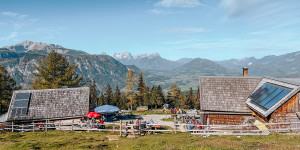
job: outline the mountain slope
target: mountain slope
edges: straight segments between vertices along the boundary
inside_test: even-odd
[[[144,54],[133,56],[128,52],[123,52],[125,53],[115,53],[113,57],[117,60],[126,65],[134,65],[141,69],[152,70],[171,70],[184,64],[184,63],[173,61],[168,60],[161,57],[158,53],[150,54],[151,55]]]
[[[47,54],[53,50],[61,54],[86,54],[88,53],[78,50],[67,49],[59,45],[51,44],[40,42],[28,41],[28,40],[21,43],[15,45],[2,47],[5,49],[16,52],[27,52],[32,53]]]
[[[300,50],[299,52],[295,52],[277,56],[273,55],[266,56],[260,59],[257,59],[253,57],[241,59],[241,60],[234,59],[216,62],[219,64],[233,71],[238,72],[240,71],[242,67],[248,67],[249,69],[249,75],[252,76],[267,76],[281,78],[299,78],[300,76]]]
[[[172,74],[175,75],[181,75],[192,74],[196,74],[199,76],[224,76],[233,75],[235,74],[224,67],[212,61],[206,59],[196,58],[190,62],[184,65],[173,70],[172,69]]]
[[[74,63],[78,65],[78,74],[82,74],[85,80],[89,82],[94,79],[99,89],[103,90],[108,82],[113,88],[118,84],[122,89],[125,85],[126,73],[128,73],[128,68],[124,65],[107,55],[64,55],[67,59]],[[5,56],[5,58],[0,60],[0,64],[4,66],[10,74],[24,89],[28,89],[32,83],[33,79],[35,78],[32,73],[34,70],[34,64],[38,64],[39,60],[47,56],[44,54],[38,54],[23,52],[15,52],[4,50],[0,50],[0,57]],[[137,72],[140,70],[136,70]]]

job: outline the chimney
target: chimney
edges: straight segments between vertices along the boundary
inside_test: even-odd
[[[248,68],[247,67],[243,67],[243,77],[247,77],[248,75]]]

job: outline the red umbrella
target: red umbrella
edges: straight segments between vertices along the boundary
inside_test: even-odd
[[[87,112],[87,117],[90,118],[96,118],[100,116],[102,114],[94,112],[89,112],[88,114]]]
[[[96,118],[100,116],[102,114],[94,112],[93,115],[94,118]]]

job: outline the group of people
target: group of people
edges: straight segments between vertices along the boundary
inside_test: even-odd
[[[186,112],[185,111],[180,109],[181,108],[173,108],[175,109],[171,108],[170,110],[171,114],[186,114]]]

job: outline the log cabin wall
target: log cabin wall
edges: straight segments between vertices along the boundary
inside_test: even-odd
[[[293,118],[297,117],[296,114],[298,107],[297,105],[299,105],[298,101],[298,94],[297,94],[290,99],[283,105],[273,112],[270,117],[268,122],[271,123],[286,122],[290,122]],[[290,126],[288,125],[279,125],[275,126],[271,126],[270,128],[286,128]]]
[[[209,118],[209,124],[220,125],[227,125],[225,124],[232,125],[238,125],[243,123],[245,119],[246,116],[242,115],[206,115],[205,119],[206,118],[210,117]]]

